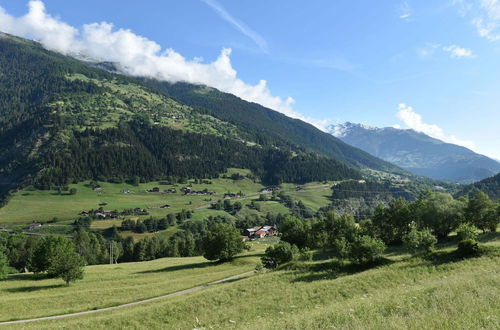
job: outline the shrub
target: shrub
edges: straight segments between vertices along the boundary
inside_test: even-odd
[[[294,245],[287,242],[282,241],[272,246],[268,247],[265,252],[265,256],[261,258],[264,267],[269,268],[275,268],[281,264],[288,262],[293,260],[298,253],[298,248]]]
[[[482,251],[481,252],[481,248],[478,243],[476,241],[469,239],[466,240],[460,241],[456,250],[457,256],[465,258],[469,257],[473,257],[480,256]]]
[[[459,226],[457,230],[457,237],[459,241],[469,240],[473,240],[474,242],[477,238],[479,233],[477,227],[473,225],[465,223]]]
[[[346,238],[342,237],[336,239],[332,242],[332,246],[334,253],[335,256],[340,259],[345,259],[349,257],[350,249],[350,245]]]
[[[381,240],[365,235],[354,238],[354,241],[350,244],[349,255],[348,257],[352,262],[360,264],[365,263],[370,263],[380,259],[384,251],[386,246]]]
[[[303,261],[311,261],[313,256],[312,251],[311,252],[308,248],[304,248],[299,251],[299,255],[298,260]]]
[[[77,189],[75,188],[71,188],[69,191],[70,195],[75,195],[77,193]]]
[[[262,271],[264,267],[262,263],[260,262],[258,262],[255,267],[255,271],[257,272],[261,272]]]
[[[437,242],[437,238],[433,235],[429,229],[419,230],[414,227],[408,234],[403,237],[403,242],[410,253],[416,255],[422,253],[428,253],[432,251],[434,247]]]

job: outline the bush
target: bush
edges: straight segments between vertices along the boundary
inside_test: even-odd
[[[345,259],[349,257],[350,249],[350,245],[346,238],[343,237],[335,239],[332,243],[332,247],[334,252],[335,257],[339,258],[340,259]]]
[[[475,241],[477,238],[479,233],[477,228],[473,225],[464,223],[459,226],[457,230],[457,237],[459,241],[470,240],[471,240]]]
[[[386,247],[384,243],[381,240],[365,235],[354,238],[356,239],[350,244],[349,255],[348,257],[352,262],[360,264],[365,263],[370,263],[380,259]]]
[[[288,262],[293,260],[298,253],[298,248],[294,245],[287,242],[282,241],[272,246],[270,246],[266,249],[265,254],[261,259],[264,266],[265,267],[270,269],[275,268],[281,264]]]
[[[433,235],[429,229],[421,230],[416,229],[414,226],[408,234],[403,237],[403,242],[409,252],[415,255],[422,253],[428,253],[432,251],[434,247],[437,242],[437,238]]]
[[[69,194],[71,195],[75,195],[77,193],[77,189],[76,188],[72,188],[69,190]]]
[[[304,248],[299,251],[299,255],[298,260],[303,261],[312,261],[313,253],[308,248]]]
[[[469,239],[461,241],[460,241],[456,250],[457,256],[465,258],[471,257],[475,257],[480,256],[482,251],[480,246],[479,245],[476,241]]]

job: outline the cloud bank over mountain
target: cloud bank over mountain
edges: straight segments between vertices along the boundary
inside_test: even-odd
[[[112,23],[105,22],[85,24],[79,29],[47,13],[44,2],[40,0],[31,0],[28,4],[28,13],[23,16],[17,17],[12,16],[0,6],[0,31],[23,37],[31,38],[40,42],[47,48],[68,55],[86,57],[102,61],[109,61],[118,63],[124,72],[133,76],[141,76],[174,82],[182,81],[191,83],[207,85],[235,95],[245,100],[258,103],[292,117],[307,121],[324,130],[324,122],[305,117],[293,109],[294,99],[290,97],[284,98],[273,95],[267,85],[266,80],[261,80],[255,85],[249,84],[239,78],[236,70],[232,66],[230,57],[232,49],[224,48],[216,60],[210,63],[204,63],[197,59],[187,59],[181,54],[170,48],[165,50],[155,42],[126,29],[115,29]]]

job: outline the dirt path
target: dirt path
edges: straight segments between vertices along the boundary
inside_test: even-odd
[[[163,299],[187,294],[193,292],[218,284],[226,282],[243,278],[248,276],[254,273],[254,271],[248,272],[236,275],[212,282],[187,289],[156,297],[138,301],[115,306],[80,312],[51,316],[20,320],[0,322],[0,326],[5,325],[10,325],[17,324],[40,321],[53,320],[85,315],[109,311],[130,307],[138,305],[152,302]]]

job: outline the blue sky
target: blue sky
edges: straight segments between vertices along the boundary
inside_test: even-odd
[[[141,39],[128,46],[141,52],[145,44],[160,56],[165,49],[172,49],[165,61],[152,67],[139,58],[141,69],[131,74],[139,74],[153,70],[155,75],[175,80],[184,75],[236,94],[244,98],[262,103],[290,115],[307,120],[320,127],[346,121],[357,122],[375,126],[392,126],[411,127],[447,141],[474,147],[475,151],[500,159],[500,0],[373,1],[331,0],[300,1],[296,0],[252,1],[205,0],[81,1],[44,0],[46,18],[30,24],[31,30],[26,30],[22,16],[28,12],[28,1],[0,0],[0,30],[45,41],[54,48],[65,52],[62,39],[52,40],[63,29],[51,30],[49,24],[64,24],[72,38],[81,39],[84,24],[110,22],[114,27],[104,25],[93,26],[93,35],[104,30],[109,34],[122,30],[123,39],[111,45],[118,48],[132,33],[156,42],[152,45]],[[110,48],[87,42],[80,48],[106,58]],[[112,59],[120,60],[128,55],[118,51]],[[161,52],[153,45],[161,46]]]

